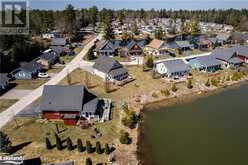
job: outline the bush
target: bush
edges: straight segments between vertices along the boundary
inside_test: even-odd
[[[87,153],[92,153],[93,152],[92,143],[91,145],[90,141],[86,141],[86,147]]]
[[[128,133],[126,132],[123,131],[125,130],[121,130],[120,135],[120,139],[119,139],[121,144],[131,144],[131,138],[130,138]]]
[[[66,140],[67,144],[67,149],[70,151],[74,150],[73,149],[72,142],[69,136]]]
[[[170,95],[170,91],[167,89],[163,90],[161,90],[161,94],[165,96],[169,96]]]
[[[149,56],[146,62],[146,66],[149,68],[153,68],[154,63],[153,58],[152,56]]]
[[[193,87],[191,78],[190,80],[188,80],[187,84],[187,88],[190,89],[194,88]]]
[[[85,164],[88,165],[92,165],[93,163],[91,159],[92,158],[86,158],[86,160]]]
[[[233,72],[232,79],[231,77],[232,81],[236,81],[240,80],[243,76],[243,73],[239,72],[235,72],[234,74]]]
[[[159,95],[155,92],[153,92],[152,95],[152,97],[157,98],[158,96]]]
[[[79,139],[77,141],[77,146],[78,152],[83,152],[84,148],[83,147],[82,141],[83,140]]]
[[[12,143],[9,138],[8,135],[1,131],[0,132],[0,152],[2,152],[6,153],[10,152],[11,148],[12,148],[11,145]]]
[[[99,141],[97,141],[96,144],[96,153],[101,154],[102,152],[101,145]]]
[[[122,120],[122,123],[123,125],[128,127],[130,128],[134,128],[137,123],[139,119],[138,115],[135,114],[137,113],[133,112],[135,111],[129,110],[127,111],[126,112],[126,118],[125,116]]]
[[[110,149],[108,144],[107,143],[105,144],[104,153],[108,155],[109,153],[110,155]]]
[[[56,143],[56,147],[58,150],[62,150],[63,148],[62,143],[60,138],[56,133],[55,135]]]
[[[205,86],[209,87],[210,86],[210,82],[209,79],[208,79],[205,84]]]
[[[211,82],[212,85],[217,87],[219,83],[219,79],[213,78],[212,77]]]
[[[46,140],[46,147],[48,150],[52,149],[52,146],[50,141],[46,136],[45,142]]]
[[[171,89],[174,93],[175,92],[178,90],[175,83],[173,83]]]

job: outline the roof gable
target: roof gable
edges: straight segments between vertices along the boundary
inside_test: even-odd
[[[105,73],[109,73],[112,70],[118,68],[123,67],[119,62],[110,57],[104,56],[100,56],[95,62],[93,66],[93,68],[94,68]]]

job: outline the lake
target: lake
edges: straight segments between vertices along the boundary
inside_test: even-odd
[[[167,108],[162,106],[153,106],[151,110],[146,110],[144,116],[145,121],[142,125],[143,138],[142,138],[140,146],[142,148],[139,157],[142,160],[143,164],[152,165],[248,165],[248,85],[244,85],[238,88],[227,90],[218,94],[196,100],[190,103],[182,104]]]

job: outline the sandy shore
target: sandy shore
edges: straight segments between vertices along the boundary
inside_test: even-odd
[[[163,97],[155,99],[150,100],[143,104],[140,104],[138,111],[142,118],[141,122],[135,130],[136,131],[132,131],[132,139],[133,137],[135,143],[130,144],[134,146],[130,147],[131,148],[135,148],[137,152],[133,152],[136,156],[137,161],[133,161],[128,164],[143,164],[145,163],[140,160],[140,157],[142,157],[142,153],[143,147],[141,150],[141,142],[143,138],[142,127],[142,122],[145,122],[144,116],[144,112],[148,109],[159,109],[159,107],[168,107],[173,106],[177,104],[181,104],[194,101],[195,100],[201,98],[206,97],[217,94],[226,90],[227,90],[239,87],[240,85],[247,84],[248,80],[248,78],[246,77],[239,81],[229,82],[226,83],[217,87],[213,87],[202,90],[196,89],[198,90],[189,90],[186,92],[181,93],[173,95],[167,97]]]

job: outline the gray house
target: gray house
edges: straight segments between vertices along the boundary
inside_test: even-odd
[[[221,69],[221,62],[212,56],[199,56],[201,57],[197,57],[189,60],[189,65],[194,69],[196,69],[200,71],[213,72],[217,71],[217,70]]]
[[[37,62],[45,66],[49,67],[59,61],[59,57],[60,57],[55,51],[51,50],[50,51],[46,51],[41,54],[43,55],[40,55],[39,60]]]
[[[0,94],[4,93],[8,88],[9,86],[9,82],[10,78],[8,78],[6,73],[0,73]]]
[[[50,119],[60,119],[64,120],[67,119],[71,119],[71,121],[67,124],[71,125],[75,125],[77,120],[80,118],[91,119],[93,118],[99,120],[100,118],[101,112],[99,112],[99,99],[93,94],[88,91],[85,87],[81,86],[70,86],[52,85],[51,85],[44,86],[42,97],[42,100],[40,108],[43,118]]]
[[[93,66],[95,74],[104,79],[105,80],[107,79],[114,82],[115,81],[121,81],[127,79],[129,75],[127,69],[124,68],[118,61],[113,59],[113,58],[106,56],[100,56],[96,61],[94,65]]]
[[[190,71],[190,67],[186,64],[185,64],[183,60],[179,59],[175,59],[177,60],[169,60],[161,62],[156,63],[154,68],[156,71],[157,72],[162,75],[165,76],[173,78],[182,77],[189,75]]]
[[[216,49],[212,52],[210,56],[212,56],[217,59],[221,61],[223,67],[229,68],[238,67],[242,65],[243,63],[243,61],[238,57],[236,52],[230,48],[228,49],[219,48],[217,49]]]
[[[36,61],[38,60],[36,59],[32,61],[17,69],[10,73],[17,79],[32,79],[36,77],[39,71],[40,72],[43,68],[44,66]]]

